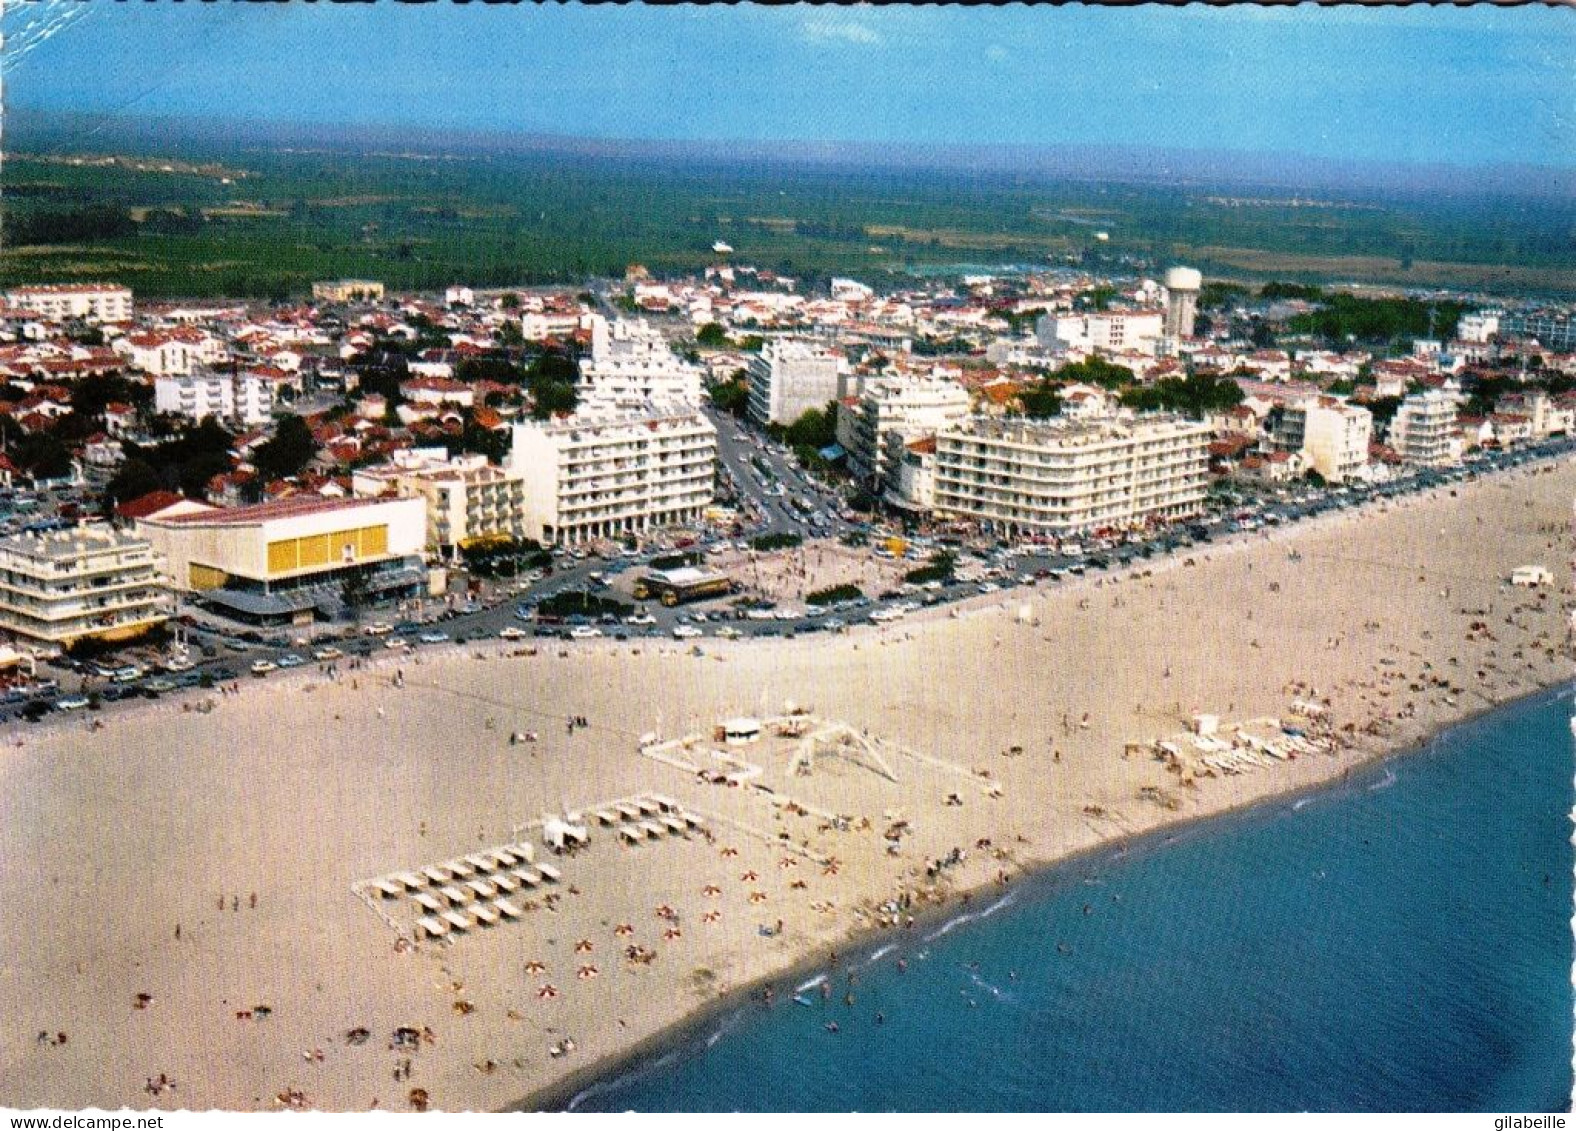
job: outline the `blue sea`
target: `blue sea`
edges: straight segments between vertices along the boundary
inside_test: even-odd
[[[1572,699],[1568,690],[1527,700],[1443,734],[1424,750],[1357,775],[1338,788],[1195,826],[1023,881],[995,902],[975,899],[972,917],[886,937],[826,973],[834,988],[828,1001],[807,985],[807,1007],[780,996],[773,1007],[743,1002],[653,1060],[628,1068],[575,1097],[576,1110],[1201,1110],[1569,1110],[1572,1092]]]

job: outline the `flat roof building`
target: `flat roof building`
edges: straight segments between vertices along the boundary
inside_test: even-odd
[[[361,301],[379,301],[385,296],[385,287],[382,282],[358,279],[343,279],[331,281],[313,282],[312,293],[315,300],[343,303]]]
[[[426,505],[423,499],[335,499],[304,495],[251,506],[161,514],[136,521],[137,533],[147,538],[164,558],[172,585],[224,613],[245,620],[272,624],[342,616],[346,606],[415,596],[427,579],[421,558],[426,541]]]
[[[47,320],[54,321],[78,320],[105,323],[124,323],[133,319],[133,292],[124,286],[105,284],[85,284],[80,285],[45,285],[18,287],[5,292],[6,306],[32,312]]]
[[[810,409],[825,409],[830,402],[843,399],[845,386],[838,355],[807,342],[785,339],[766,343],[758,355],[750,359],[748,366],[748,411],[751,418],[761,424],[791,425]]]
[[[495,537],[526,538],[525,491],[524,478],[519,472],[489,464],[484,456],[475,455],[410,466],[391,464],[354,471],[352,489],[358,497],[385,497],[391,490],[401,496],[425,500],[427,549],[431,553],[448,554],[477,541]]]
[[[572,417],[548,422],[534,421],[515,425],[509,467],[525,479],[525,536],[543,543],[573,544],[699,521],[714,495],[717,445],[716,429],[699,411],[651,406],[633,411],[584,407]]]
[[[171,602],[159,559],[149,541],[96,522],[64,530],[0,538],[0,631],[64,648],[86,638],[114,640],[132,637],[168,619]]]
[[[1198,512],[1206,493],[1209,429],[1204,425],[1175,416],[1159,414],[1132,419],[1079,422],[1056,419],[1041,421],[977,417],[938,434],[935,462],[935,512],[942,517],[969,518],[1010,534],[1060,534],[1134,525],[1152,518],[1174,518]]]

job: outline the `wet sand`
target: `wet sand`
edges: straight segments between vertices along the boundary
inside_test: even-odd
[[[700,657],[673,641],[544,643],[534,657],[509,644],[385,658],[332,682],[314,669],[249,682],[204,715],[161,701],[88,732],[84,719],[9,732],[0,759],[0,989],[10,1007],[0,1038],[0,1103],[8,1106],[269,1109],[292,1091],[322,1109],[408,1108],[415,1087],[440,1109],[495,1109],[543,1096],[732,993],[883,928],[877,904],[904,896],[919,915],[1101,843],[1318,785],[1478,711],[1568,678],[1569,522],[1576,464],[1463,484],[1437,494],[1190,552],[1191,560],[1143,563],[1135,575],[981,596],[956,613],[917,614],[884,628],[776,641],[703,641]],[[596,828],[590,849],[562,861],[556,904],[451,943],[396,947],[397,932],[350,891],[353,883],[510,842],[528,821],[652,790],[708,817],[716,840],[672,838],[627,849]],[[763,744],[741,755],[765,761],[773,793],[711,785],[636,753],[639,736],[705,730],[726,715],[778,713],[789,700],[913,752],[894,756],[895,782],[836,758],[801,778]],[[1123,748],[1174,733],[1197,710],[1231,721],[1288,714],[1292,699],[1324,700],[1344,750],[1185,786],[1159,762]],[[1515,566],[1537,563],[1555,571],[1555,589],[1512,589],[1504,580]],[[431,1032],[414,1051],[388,1047],[398,1026]],[[928,877],[927,865],[958,848],[964,862]],[[391,899],[383,908],[396,924],[411,923],[410,909]],[[786,794],[812,811],[803,817],[772,806]],[[881,834],[908,821],[895,856]],[[651,963],[627,962],[629,945],[649,948]],[[548,1049],[568,1036],[575,1050],[555,1059]],[[510,745],[510,732],[530,730],[540,741]],[[851,816],[846,832],[813,813]],[[146,1089],[162,1072],[176,1087]]]

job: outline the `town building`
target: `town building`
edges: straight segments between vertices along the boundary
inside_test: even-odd
[[[1164,314],[1160,310],[1147,309],[1113,310],[1083,313],[1049,313],[1040,317],[1036,324],[1036,334],[1041,346],[1058,356],[1073,352],[1109,354],[1130,351],[1154,355],[1164,331]]]
[[[851,410],[852,423],[847,444],[850,472],[878,495],[889,483],[896,461],[888,438],[899,437],[898,453],[907,442],[924,438],[967,418],[970,412],[970,394],[960,385],[945,378],[915,375],[880,379],[869,382]]]
[[[300,623],[339,617],[354,606],[411,597],[423,591],[428,577],[420,559],[426,542],[426,503],[421,499],[334,499],[314,495],[291,497],[249,506],[164,512],[136,520],[135,529],[163,556],[172,586],[225,616],[256,623]]]
[[[261,424],[271,419],[276,402],[276,382],[264,375],[250,372],[232,373],[203,370],[189,374],[156,378],[154,384],[156,413],[177,415],[197,422],[211,416],[248,425]]]
[[[1278,408],[1269,440],[1271,451],[1277,453],[1301,453],[1309,467],[1330,483],[1341,483],[1365,476],[1373,433],[1373,415],[1367,410],[1327,396],[1315,396],[1301,399]]]
[[[611,539],[700,520],[714,494],[717,447],[716,429],[704,415],[694,409],[649,405],[639,410],[584,405],[575,415],[557,420],[514,424],[509,468],[525,482],[525,536],[545,544],[571,545],[599,539]]]
[[[0,539],[0,631],[63,648],[85,639],[119,640],[134,637],[169,618],[171,601],[158,557],[148,541],[99,522],[46,533],[25,533]]]
[[[765,344],[759,354],[751,358],[748,368],[748,411],[751,418],[761,424],[791,425],[811,409],[824,410],[829,403],[848,395],[839,356],[833,352],[800,340],[780,339]]]
[[[312,286],[313,299],[320,301],[340,303],[381,301],[385,294],[384,284],[377,281],[354,279],[343,279],[332,281],[314,282]]]
[[[133,319],[133,295],[130,289],[122,286],[103,284],[80,285],[42,285],[18,287],[5,292],[5,302],[8,307],[33,313],[48,321],[59,322],[74,320],[102,323],[126,323]]]
[[[977,417],[938,434],[935,464],[935,510],[939,517],[972,519],[1007,534],[1061,534],[1132,525],[1156,518],[1173,518],[1198,512],[1207,490],[1209,428],[1173,415],[1157,414],[1126,420],[1115,419],[1087,422]]]
[[[1404,462],[1424,466],[1447,466],[1460,461],[1461,443],[1457,425],[1458,408],[1455,398],[1442,391],[1432,389],[1405,397],[1392,420],[1389,431],[1389,444]]]
[[[586,401],[634,407],[652,401],[699,406],[701,400],[704,370],[674,354],[663,334],[649,326],[645,320],[618,320],[610,324],[599,315],[592,317],[592,354],[580,363],[580,397]]]
[[[483,455],[423,458],[399,452],[394,463],[356,470],[352,478],[352,493],[359,497],[420,497],[426,502],[426,547],[429,553],[446,556],[477,542],[500,537],[526,538],[525,494],[524,477],[518,472],[489,464]]]

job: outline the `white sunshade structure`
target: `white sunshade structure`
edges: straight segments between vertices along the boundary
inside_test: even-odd
[[[589,842],[589,835],[584,825],[573,824],[555,817],[547,820],[544,824],[542,837],[544,842],[554,848],[560,849],[570,843],[584,844]]]
[[[643,798],[636,802],[639,812],[644,816],[653,816],[658,814],[662,811],[660,806],[655,800]]]
[[[668,829],[668,831],[674,835],[680,835],[688,831],[688,827],[684,821],[678,818],[669,815],[665,815],[660,818],[662,825]]]
[[[491,870],[512,868],[521,862],[511,850],[505,849],[497,849],[486,854],[491,863]]]
[[[560,881],[562,877],[561,872],[555,867],[544,862],[536,865],[537,870],[547,879],[552,882],[556,883]]]
[[[520,919],[523,914],[520,908],[506,898],[498,898],[493,901],[492,906],[504,917],[512,919]]]
[[[615,806],[618,813],[622,815],[626,820],[637,820],[641,816],[641,812],[637,805],[626,803],[620,803]]]
[[[542,880],[540,873],[530,867],[512,870],[511,875],[520,881],[525,887],[530,888],[537,886]]]
[[[651,800],[656,803],[663,812],[672,812],[678,810],[680,807],[676,801],[664,795],[653,793],[646,796]]]
[[[454,929],[461,931],[469,930],[474,924],[474,920],[459,912],[452,910],[447,910],[441,913],[441,919]]]
[[[477,879],[466,882],[464,886],[478,898],[483,899],[491,899],[497,895],[497,890],[490,881]]]
[[[688,824],[690,828],[698,830],[705,827],[705,821],[700,817],[690,813],[684,813],[681,818]]]
[[[411,872],[402,872],[389,877],[392,881],[403,886],[413,892],[424,888],[428,882],[426,878]]]
[[[492,876],[489,882],[493,884],[499,891],[506,893],[512,893],[518,890],[520,882],[509,874],[501,871]]]
[[[668,831],[660,824],[653,820],[645,820],[641,822],[639,827],[646,831],[647,835],[654,839],[659,839]]]
[[[377,880],[370,886],[383,899],[395,898],[404,893],[404,886],[391,880]]]
[[[438,866],[429,866],[421,869],[421,874],[427,878],[433,885],[442,885],[447,883],[453,878],[450,872]]]
[[[465,908],[465,913],[471,916],[480,923],[486,926],[496,925],[500,920],[499,913],[489,906],[479,902],[470,905]]]
[[[421,935],[426,937],[441,938],[449,933],[449,924],[440,918],[430,917],[423,917],[417,921],[416,925]]]
[[[450,885],[439,889],[439,893],[451,904],[463,904],[470,901],[470,897],[457,886]]]
[[[444,903],[428,892],[418,892],[412,898],[412,902],[416,904],[421,910],[430,914],[440,914],[445,907]]]
[[[596,811],[594,815],[600,825],[606,827],[610,827],[618,823],[620,818],[619,814],[612,810],[605,809]]]
[[[618,831],[621,837],[627,842],[631,844],[637,844],[644,840],[644,830],[637,826],[625,824],[619,826]]]
[[[475,875],[475,868],[463,860],[454,860],[446,863],[444,867],[451,872],[454,877],[461,879],[468,879]]]
[[[509,850],[515,854],[522,862],[529,863],[534,861],[535,853],[535,849],[533,845],[528,842],[521,842],[516,844],[509,846]]]
[[[488,857],[481,854],[469,854],[464,858],[465,862],[477,870],[482,872],[491,871],[494,866],[493,861]]]

